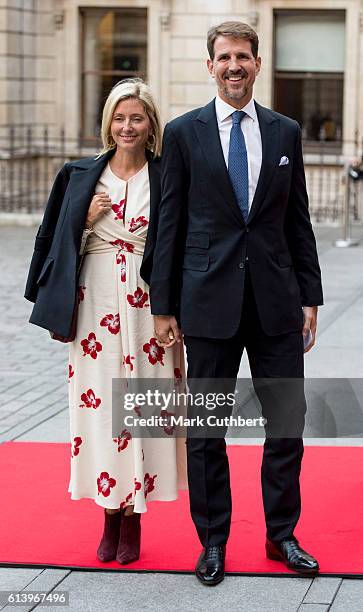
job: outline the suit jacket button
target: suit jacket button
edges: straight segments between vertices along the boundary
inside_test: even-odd
[[[239,262],[239,267],[240,269],[244,269],[245,265],[242,261],[240,264]]]

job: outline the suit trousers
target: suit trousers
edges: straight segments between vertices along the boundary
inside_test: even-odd
[[[304,388],[303,338],[301,331],[275,336],[267,336],[261,327],[247,265],[245,276],[243,309],[238,331],[232,338],[218,339],[184,336],[187,353],[189,386],[192,395],[196,380],[209,379],[228,379],[227,387],[234,389],[244,348],[247,352],[255,392],[261,405],[263,417],[267,419],[261,474],[261,478],[267,537],[276,542],[292,535],[300,515],[301,505],[299,480],[303,450],[302,436],[304,427],[306,407]],[[232,506],[228,458],[226,453],[225,430],[221,437],[187,435],[188,474],[191,515],[202,545],[225,545],[229,536]],[[233,409],[226,406],[222,414],[230,414]],[[243,465],[239,465],[242,473]]]

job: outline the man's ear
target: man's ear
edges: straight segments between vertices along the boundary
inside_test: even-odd
[[[256,74],[260,74],[259,73],[261,69],[261,57],[257,57],[256,60]]]
[[[210,59],[208,59],[207,62],[207,67],[210,74],[214,79],[214,70],[213,61]]]

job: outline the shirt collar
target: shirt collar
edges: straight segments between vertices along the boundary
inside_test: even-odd
[[[257,118],[257,114],[253,98],[241,109],[237,109],[232,106],[221,99],[217,93],[215,100],[215,105],[217,118],[218,122],[222,122],[231,116],[231,114],[237,110],[243,110],[254,122]]]

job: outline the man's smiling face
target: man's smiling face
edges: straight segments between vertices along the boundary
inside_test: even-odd
[[[209,59],[207,64],[210,74],[215,78],[220,97],[226,102],[237,108],[243,107],[251,100],[253,92],[253,86],[256,77],[260,70],[261,62],[261,57],[255,58],[252,53],[251,44],[249,40],[222,35],[217,37],[214,44],[214,60]]]

